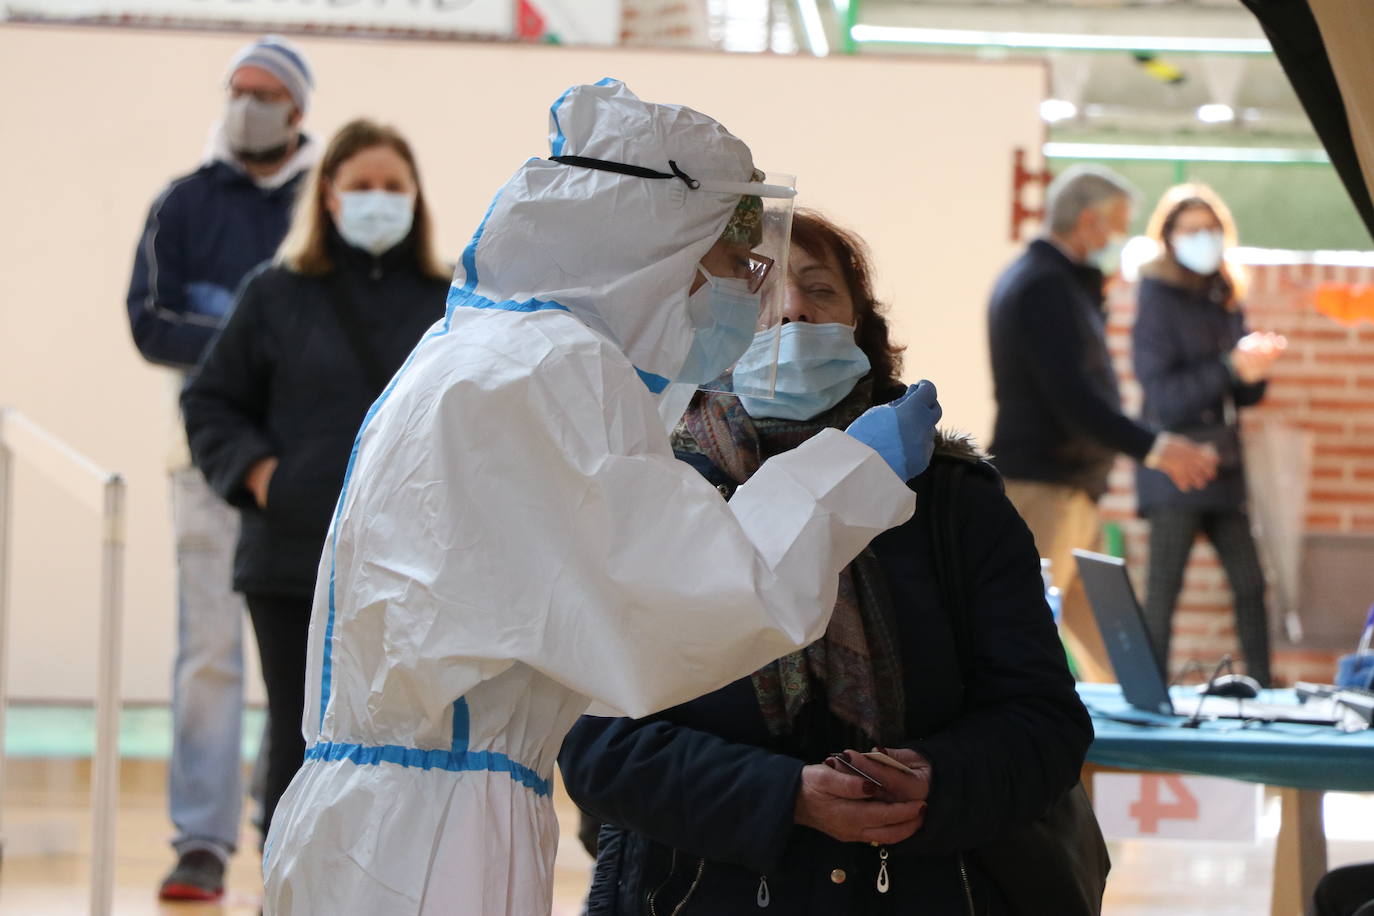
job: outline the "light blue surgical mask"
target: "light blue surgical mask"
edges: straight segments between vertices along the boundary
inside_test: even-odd
[[[1115,273],[1120,265],[1121,255],[1125,241],[1125,236],[1112,236],[1102,247],[1087,254],[1087,263],[1097,268],[1105,275],[1109,276]]]
[[[751,417],[801,420],[810,419],[837,405],[871,369],[870,360],[855,342],[853,327],[846,324],[790,322],[781,327],[779,334],[774,399],[740,395],[741,404]],[[749,349],[740,360],[733,373],[736,390],[767,389],[768,375],[773,369],[772,350],[774,330],[758,332]]]
[[[410,232],[414,215],[414,197],[409,194],[377,190],[339,192],[341,206],[337,226],[339,233],[348,244],[378,256],[399,244]]]
[[[1226,242],[1222,232],[1213,230],[1200,230],[1190,233],[1173,235],[1171,241],[1174,254],[1179,263],[1189,270],[1204,276],[1208,276],[1216,272],[1221,265]]]
[[[704,267],[697,265],[707,282],[688,298],[688,312],[695,333],[690,351],[674,381],[700,385],[714,380],[730,369],[748,348],[753,339],[761,308],[759,293],[748,292],[748,281],[734,278],[716,278]]]

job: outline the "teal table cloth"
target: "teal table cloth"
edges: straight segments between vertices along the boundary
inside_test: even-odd
[[[1292,723],[1244,723],[1236,719],[1205,720],[1196,728],[1179,727],[1185,718],[1161,715],[1136,709],[1125,701],[1117,684],[1078,684],[1079,695],[1092,714],[1096,736],[1087,756],[1091,763],[1131,770],[1188,773],[1218,776],[1270,785],[1309,789],[1358,792],[1374,792],[1374,729],[1344,733],[1332,727]],[[1259,698],[1266,702],[1298,702],[1292,690],[1269,690]],[[1192,688],[1174,688],[1178,697],[1196,696]]]

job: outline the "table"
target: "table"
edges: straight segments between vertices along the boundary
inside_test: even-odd
[[[1218,776],[1264,784],[1280,788],[1282,818],[1276,853],[1270,916],[1302,916],[1317,881],[1326,872],[1326,844],[1321,812],[1324,791],[1374,792],[1374,729],[1346,734],[1327,727],[1289,723],[1242,726],[1239,720],[1204,721],[1198,728],[1177,728],[1180,719],[1135,709],[1124,700],[1117,684],[1078,684],[1078,693],[1092,714],[1096,733],[1085,768],[1085,786],[1091,786],[1091,773],[1100,770],[1171,772]],[[1259,698],[1266,702],[1298,702],[1292,691],[1270,690]],[[1192,694],[1191,688],[1176,688],[1180,697]]]

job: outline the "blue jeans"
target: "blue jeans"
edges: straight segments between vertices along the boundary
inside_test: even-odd
[[[178,577],[178,640],[172,688],[172,749],[169,778],[169,810],[176,832],[173,844],[179,854],[205,848],[225,858],[236,849],[241,808],[241,740],[243,705],[243,635],[245,607],[242,597],[232,590],[232,568],[239,514],[210,489],[199,470],[189,467],[172,473],[172,503]]]

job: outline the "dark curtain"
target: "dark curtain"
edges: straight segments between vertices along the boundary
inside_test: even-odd
[[[1374,85],[1358,85],[1345,87],[1358,93],[1358,98],[1345,98],[1317,19],[1308,0],[1241,0],[1260,22],[1278,58],[1366,227],[1374,237],[1374,205],[1359,159],[1347,111],[1347,102],[1368,106],[1374,100]],[[1374,5],[1369,8],[1369,25],[1362,36],[1349,36],[1361,53],[1369,53],[1374,37]]]

